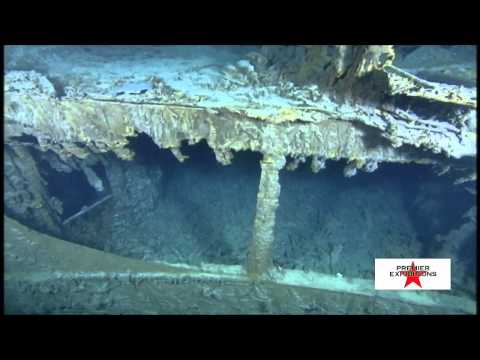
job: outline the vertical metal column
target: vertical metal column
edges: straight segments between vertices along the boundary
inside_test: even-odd
[[[272,265],[272,248],[274,240],[274,230],[276,211],[279,204],[280,187],[279,180],[279,172],[285,164],[285,156],[274,154],[264,154],[261,164],[261,175],[257,199],[256,215],[254,225],[253,238],[250,247],[248,256],[247,269],[248,276],[253,279],[256,279],[264,274]]]

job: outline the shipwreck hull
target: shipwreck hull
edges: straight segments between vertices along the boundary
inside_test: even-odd
[[[174,77],[153,67],[142,82],[129,82],[135,75],[133,70],[122,78],[112,80],[107,70],[96,78],[85,75],[100,65],[94,61],[79,73],[47,74],[37,69],[8,71],[5,77],[5,115],[6,194],[5,241],[6,271],[6,313],[135,313],[146,314],[199,313],[238,314],[416,314],[475,313],[475,301],[443,293],[375,292],[372,280],[274,267],[272,257],[276,216],[280,194],[279,172],[283,169],[293,170],[308,160],[311,171],[316,173],[325,168],[325,160],[346,161],[343,174],[349,178],[361,171],[371,173],[382,163],[435,165],[442,175],[450,170],[460,184],[474,180],[476,175],[473,163],[476,156],[476,94],[474,89],[423,80],[393,65],[394,51],[392,46],[342,46],[301,46],[293,52],[288,47],[268,48],[236,63],[198,65],[190,57],[191,69]],[[234,265],[152,263],[128,258],[66,242],[59,238],[74,238],[78,228],[68,227],[93,209],[103,207],[126,187],[135,188],[121,166],[111,161],[113,155],[125,162],[135,162],[135,153],[129,145],[139,137],[146,137],[160,149],[167,149],[181,163],[188,159],[182,148],[205,142],[221,165],[230,165],[238,151],[259,153],[260,177],[251,239],[246,263]],[[70,204],[50,193],[43,168],[46,164],[63,176],[80,176],[90,187],[89,202]],[[133,204],[117,203],[117,208],[139,207],[140,211],[131,213],[132,223],[141,221],[143,211],[153,208],[161,197],[160,184],[163,180],[163,168],[153,174],[145,170],[139,177],[150,191]],[[85,233],[101,232],[105,224],[84,222]],[[184,85],[182,78],[197,79],[197,74],[208,69],[198,83]],[[161,55],[147,48],[147,60]],[[285,54],[294,58],[288,64],[278,60]],[[83,233],[83,245],[96,242]],[[16,221],[34,224],[31,230]],[[109,244],[98,246],[106,250]]]

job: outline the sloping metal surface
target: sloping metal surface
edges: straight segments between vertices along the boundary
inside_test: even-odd
[[[7,314],[236,314],[468,314],[475,313],[475,301],[436,292],[377,292],[373,290],[373,280],[341,278],[329,275],[292,270],[272,271],[266,280],[251,281],[241,266],[232,266],[204,264],[200,267],[179,264],[149,263],[106,253],[71,243],[36,232],[5,216],[5,258],[6,262],[5,289],[5,310]]]

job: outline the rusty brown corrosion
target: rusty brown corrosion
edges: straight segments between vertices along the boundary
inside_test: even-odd
[[[6,94],[6,130],[7,138],[28,134],[36,137],[41,150],[52,150],[60,155],[84,158],[91,153],[103,153],[112,150],[120,159],[131,160],[134,154],[125,147],[128,143],[128,138],[142,132],[150,136],[160,148],[178,149],[183,141],[193,144],[205,139],[215,152],[247,150],[288,155],[321,156],[332,159],[350,158],[377,158],[383,161],[404,162],[426,159],[425,155],[419,156],[414,153],[392,149],[387,142],[378,142],[376,146],[363,142],[369,131],[366,127],[357,126],[352,122],[334,118],[326,119],[318,123],[286,122],[278,125],[250,118],[231,112],[171,105],[144,105],[93,100],[60,100],[44,97],[35,97],[26,95]],[[220,153],[219,158],[226,157]]]
[[[276,211],[279,205],[280,186],[279,181],[279,172],[285,164],[285,158],[282,156],[265,154],[261,162],[261,175],[257,199],[257,203],[252,242],[250,247],[247,270],[248,275],[253,279],[255,279],[267,272],[272,265],[272,249],[274,241],[274,232]]]

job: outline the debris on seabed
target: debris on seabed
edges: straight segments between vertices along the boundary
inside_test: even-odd
[[[78,217],[88,212],[99,205],[107,200],[113,196],[111,193],[100,200],[96,202],[91,205],[82,207],[82,209],[80,211],[66,219],[67,220],[63,221],[63,225],[65,225]]]

